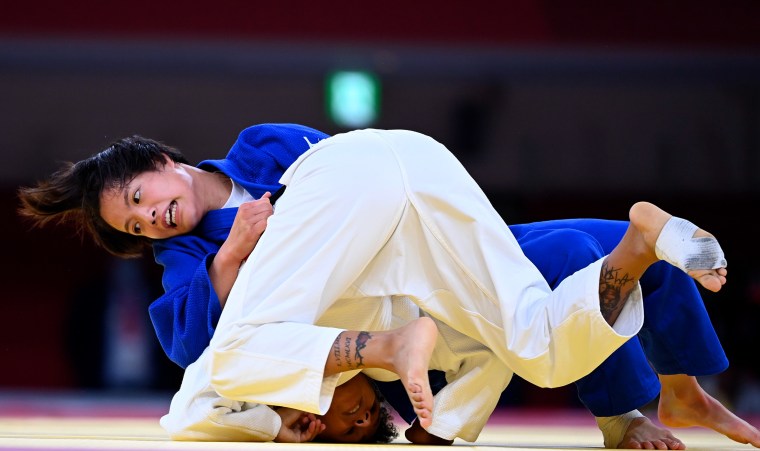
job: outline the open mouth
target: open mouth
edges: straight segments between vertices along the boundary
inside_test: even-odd
[[[165,224],[170,227],[174,228],[177,227],[176,219],[177,203],[176,201],[172,201],[169,207],[166,211],[165,216]]]

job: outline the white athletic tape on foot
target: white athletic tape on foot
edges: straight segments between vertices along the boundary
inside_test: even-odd
[[[694,270],[715,269],[728,266],[724,254],[717,240],[713,237],[704,237],[692,238],[698,227],[683,218],[671,217],[662,230],[656,242],[655,251],[657,257],[670,263],[686,272]]]
[[[617,448],[622,441],[624,436],[627,431],[630,424],[633,420],[645,416],[637,410],[634,410],[621,415],[610,417],[596,417],[596,421],[603,435],[604,443],[604,447],[613,449]]]

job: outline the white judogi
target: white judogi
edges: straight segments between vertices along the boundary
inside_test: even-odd
[[[437,321],[439,335],[430,363],[430,368],[444,371],[448,384],[435,395],[433,425],[427,430],[434,435],[452,440],[457,437],[474,442],[485,425],[513,373],[482,344]],[[210,384],[208,376],[211,355],[208,349],[199,359],[187,368],[180,390],[173,398],[169,413],[161,419],[161,424],[174,440],[235,441],[272,441],[279,431],[281,423],[279,416],[266,405],[236,401],[219,396]],[[320,325],[343,324],[349,330],[375,330],[399,327],[420,316],[419,308],[406,296],[375,298],[369,302],[365,299],[340,299],[320,321]],[[399,377],[384,370],[364,369],[366,375],[379,380],[395,380]],[[366,304],[362,315],[356,315],[356,303]],[[343,375],[354,376],[355,371]]]
[[[338,376],[323,377],[324,365],[339,329],[313,327],[344,300],[351,300],[352,315],[365,315],[371,303],[388,296],[405,295],[432,317],[489,348],[511,370],[539,387],[563,386],[589,373],[642,327],[643,311],[639,289],[631,296],[612,329],[599,312],[598,286],[601,260],[567,278],[554,292],[521,250],[501,217],[457,160],[443,146],[427,136],[408,131],[361,130],[323,140],[295,161],[280,181],[288,186],[256,247],[239,274],[226,303],[211,344],[211,361],[203,377],[210,377],[212,387],[221,397],[242,402],[281,405],[321,414],[327,411]]]

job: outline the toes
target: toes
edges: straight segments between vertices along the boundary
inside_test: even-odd
[[[416,410],[415,412],[417,415],[420,426],[424,429],[426,429],[432,425],[432,420],[429,415],[429,411],[417,412]]]
[[[726,282],[725,269],[722,275],[720,271],[710,270],[698,270],[696,271],[690,271],[689,275],[694,278],[706,289],[713,292],[719,291]]]
[[[624,440],[616,447],[619,449],[642,449],[642,447],[640,443],[629,439],[630,440]]]
[[[709,276],[704,276],[701,280],[702,285],[707,289],[711,291],[716,292],[720,290],[725,283],[726,279],[713,275],[707,275]]]
[[[663,449],[676,450],[680,450],[685,449],[685,445],[679,440],[674,438],[670,439],[663,439],[663,441],[667,447]]]

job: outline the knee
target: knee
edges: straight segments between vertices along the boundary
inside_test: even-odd
[[[574,272],[583,268],[596,261],[604,256],[604,252],[601,245],[593,236],[581,231],[568,229],[569,230],[558,230],[554,238],[557,249],[557,253],[556,257],[558,261],[563,262],[567,270]]]

